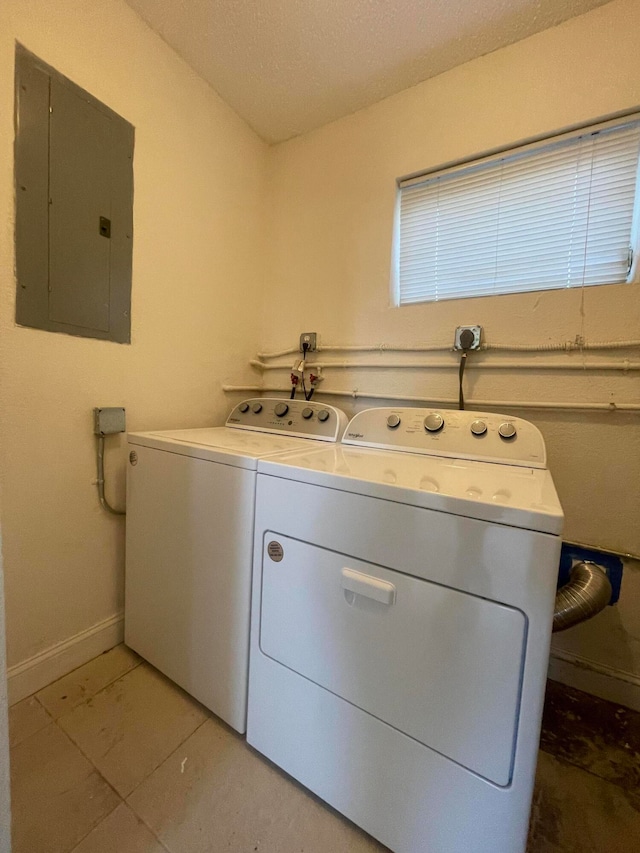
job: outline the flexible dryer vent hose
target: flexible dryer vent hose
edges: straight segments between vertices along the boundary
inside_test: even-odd
[[[583,561],[575,564],[571,570],[569,582],[559,589],[556,596],[553,623],[553,632],[562,631],[594,616],[606,607],[611,599],[612,588],[604,569],[596,563],[589,561]]]

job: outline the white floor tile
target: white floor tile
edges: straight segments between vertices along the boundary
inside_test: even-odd
[[[121,644],[101,655],[38,692],[35,696],[55,720],[84,702],[139,664],[141,660],[136,653]]]
[[[10,746],[15,746],[26,738],[47,726],[51,721],[50,717],[35,697],[30,697],[9,708],[9,728]]]
[[[97,826],[78,846],[73,849],[72,853],[166,853],[166,849],[130,809],[123,803]]]
[[[217,853],[223,851],[274,853],[371,853],[386,849],[308,793],[249,748],[244,740],[213,718],[199,728],[183,745],[130,796],[128,803],[154,831],[171,853]]]
[[[55,723],[50,723],[47,727],[25,739],[11,751],[11,793],[13,853],[67,853],[100,821],[119,804],[120,799]]]
[[[142,664],[97,694],[85,703],[59,718],[58,723],[120,794],[125,797],[142,781],[208,717],[207,712],[194,700],[146,664]]]

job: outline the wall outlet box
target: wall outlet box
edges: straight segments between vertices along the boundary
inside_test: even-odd
[[[302,333],[300,336],[300,347],[299,345],[300,352],[304,352],[304,346],[306,343],[306,352],[315,352],[317,347],[317,333]]]
[[[469,326],[460,326],[456,328],[454,342],[454,350],[475,350],[480,348],[482,327],[478,325],[471,325]],[[472,338],[468,337],[472,334]]]
[[[94,433],[97,435],[106,435],[124,432],[126,428],[125,421],[125,408],[121,407],[97,407],[93,409],[94,415]]]

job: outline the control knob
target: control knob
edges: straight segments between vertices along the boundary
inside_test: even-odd
[[[471,424],[470,428],[473,435],[478,436],[484,435],[487,431],[487,426],[485,422],[480,420],[474,420]]]
[[[282,402],[277,404],[274,409],[275,416],[281,417],[285,416],[288,412],[289,408],[288,404]]]
[[[390,414],[387,419],[387,426],[391,429],[395,429],[400,425],[401,421],[400,417],[396,414]]]
[[[516,435],[516,429],[515,425],[511,422],[504,422],[498,427],[498,432],[501,437],[506,440],[513,439]]]
[[[247,402],[243,402],[238,407],[240,412],[244,414],[245,413],[249,410],[249,405]]]
[[[313,409],[309,407],[305,407],[302,411],[302,417],[307,420],[311,418],[313,415]]]
[[[427,431],[433,433],[440,431],[444,426],[444,420],[442,416],[438,413],[429,413],[424,420],[424,426]]]
[[[325,422],[329,419],[330,415],[330,411],[326,410],[323,409],[318,412],[318,420],[321,422]]]
[[[251,408],[253,413],[257,414],[261,412],[263,407],[261,403],[257,402],[251,406]]]

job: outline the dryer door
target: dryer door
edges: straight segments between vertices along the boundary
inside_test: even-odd
[[[516,609],[273,533],[264,534],[260,638],[262,653],[497,785],[507,786],[511,779],[526,634],[526,617]]]

